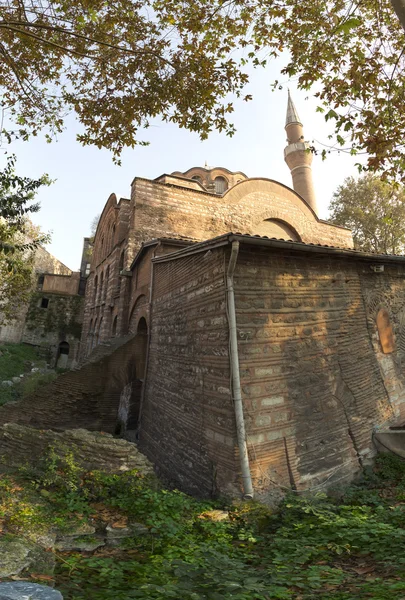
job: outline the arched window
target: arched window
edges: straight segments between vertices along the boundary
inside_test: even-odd
[[[110,243],[109,252],[111,252],[114,247],[115,243],[115,230],[116,228],[115,223],[112,224],[110,235]]]
[[[376,322],[379,338],[381,344],[382,350],[384,354],[392,353],[395,349],[395,342],[394,335],[388,311],[384,308],[382,308],[378,311]]]
[[[219,176],[220,177],[215,178],[215,193],[218,194],[223,194],[228,188],[228,184],[227,180],[223,177]]]
[[[137,334],[146,335],[148,330],[146,320],[144,317],[140,317],[142,318],[140,319],[137,327]]]
[[[96,274],[94,282],[94,295],[93,299],[94,303],[97,303],[98,284],[98,277]]]
[[[108,265],[106,272],[105,280],[104,285],[104,300],[106,300],[108,291],[108,283],[110,271],[110,267]]]
[[[121,286],[121,278],[120,274],[123,269],[124,265],[124,263],[125,251],[123,250],[120,256],[119,264],[118,269],[118,291],[120,290]]]
[[[101,318],[99,324],[97,335],[97,345],[98,345],[102,338],[102,333],[103,318]]]
[[[197,176],[193,176],[192,179],[193,180],[197,181],[198,182],[199,182],[202,186],[203,182],[201,177],[196,175]]]
[[[102,302],[103,300],[103,296],[104,278],[104,274],[105,273],[101,272],[100,279],[100,284],[99,297],[99,301]]]
[[[93,349],[97,344],[98,339],[97,320],[97,318],[94,323],[94,328],[92,336],[92,344],[91,348]]]

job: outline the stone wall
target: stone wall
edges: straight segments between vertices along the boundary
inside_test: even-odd
[[[47,273],[63,275],[71,275],[72,271],[65,265],[45,249],[39,246],[35,252],[34,267],[35,272],[40,273]]]
[[[321,256],[314,258],[305,253],[261,252],[244,250],[239,257],[235,277],[240,363],[249,445],[256,490],[267,490],[278,485],[302,489],[317,486],[329,478],[335,482],[352,476],[373,456],[372,433],[373,427],[395,417],[370,338],[362,291],[362,277],[370,272],[369,264],[351,260]],[[378,275],[374,273],[370,280],[372,287],[379,285]]]
[[[249,179],[238,183],[222,196],[172,185],[166,185],[144,179],[136,178],[132,185],[131,203],[132,211],[128,243],[127,261],[134,256],[141,243],[157,237],[175,237],[179,235],[202,241],[231,231],[250,234],[254,234],[266,219],[277,219],[290,225],[298,234],[303,242],[324,244],[343,247],[353,247],[352,236],[349,230],[331,225],[318,219],[310,207],[292,190],[274,181],[263,179]]]
[[[39,430],[14,423],[9,423],[0,426],[0,453],[2,460],[1,468],[20,468],[27,465],[38,466],[38,461],[47,457],[47,452],[51,447],[61,457],[70,452],[73,454],[75,463],[82,468],[88,470],[95,469],[110,473],[118,473],[134,469],[140,470],[143,475],[153,475],[153,468],[151,464],[137,449],[135,445],[122,439],[114,438],[110,435],[79,429],[75,429],[58,432],[47,430]]]
[[[81,356],[82,361],[102,341],[125,334],[134,328],[132,314],[139,295],[147,293],[140,287],[149,285],[147,279],[143,278],[143,283],[130,281],[132,264],[143,244],[158,238],[180,238],[192,241],[202,241],[231,231],[252,234],[262,233],[280,236],[308,242],[345,247],[353,247],[351,231],[320,221],[307,203],[291,189],[274,181],[265,179],[246,179],[242,173],[231,174],[226,170],[214,169],[208,172],[214,177],[226,171],[228,182],[233,186],[221,195],[205,191],[197,182],[183,178],[164,176],[155,180],[135,178],[132,184],[131,200],[122,199],[118,202],[114,193],[110,196],[103,210],[95,237],[91,269],[87,285]],[[186,173],[191,176],[195,173],[209,173],[204,169],[191,169]]]
[[[205,257],[201,255],[182,260],[155,264],[149,355],[144,401],[141,415],[139,447],[157,465],[159,473],[186,491],[199,495],[215,494],[218,490],[234,492],[237,468],[234,419],[229,384],[228,340],[226,322],[224,274],[224,262],[222,251],[213,251]]]
[[[308,252],[253,248],[243,245],[239,254],[235,276],[235,285],[240,371],[251,467],[256,493],[268,499],[289,487],[297,489],[325,489],[325,485],[350,480],[373,456],[372,430],[379,425],[405,420],[404,370],[405,338],[405,265],[386,265],[384,273],[376,273],[361,255],[345,257]],[[225,308],[225,267],[229,259],[229,248],[214,249],[164,262],[155,262],[149,361],[144,402],[141,418],[140,443],[145,452],[165,474],[169,474],[187,491],[208,493],[209,488],[225,492],[235,488],[239,475],[233,412],[229,389],[228,330]],[[392,321],[394,351],[384,354],[375,317],[383,306]]]
[[[48,274],[44,275],[44,280],[42,286],[42,292],[56,293],[70,295],[77,295],[79,291],[80,272],[75,272],[68,276],[64,275]]]
[[[38,275],[43,273],[62,275],[66,276],[66,280],[70,280],[70,276],[72,275],[72,271],[42,247],[38,247],[35,253],[34,264],[33,268],[34,272],[33,276],[32,289],[36,290]],[[29,307],[29,302],[20,307],[18,317],[12,321],[2,324],[0,328],[0,342],[20,343],[23,337],[25,326],[25,321]],[[0,318],[1,321],[1,313]]]
[[[81,326],[83,315],[84,297],[76,295],[66,295],[40,291],[33,294],[26,314],[23,332],[21,338],[21,342],[48,348],[52,359],[52,366],[60,366],[64,368],[70,368],[77,365],[81,332]],[[69,350],[65,360],[58,365],[60,354],[61,343],[69,345],[62,352]],[[80,279],[76,278],[76,285]]]

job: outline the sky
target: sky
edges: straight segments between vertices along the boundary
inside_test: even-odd
[[[200,141],[198,135],[179,128],[175,125],[156,120],[141,138],[149,140],[150,146],[124,150],[122,157],[122,166],[115,166],[110,152],[91,147],[83,147],[74,139],[79,128],[72,114],[66,121],[66,130],[51,145],[39,136],[27,142],[13,142],[7,150],[16,154],[18,174],[35,178],[46,172],[55,182],[48,188],[41,189],[37,197],[42,209],[33,218],[34,223],[40,225],[43,231],[51,233],[52,241],[46,249],[74,271],[79,269],[84,237],[89,236],[91,221],[101,212],[110,194],[114,192],[120,197],[129,198],[131,182],[136,176],[153,179],[164,173],[183,172],[194,166],[221,166],[233,171],[242,171],[249,177],[267,177],[292,187],[290,172],[282,157],[287,138],[284,130],[288,86],[304,127],[305,138],[321,150],[321,143],[327,144],[331,127],[316,110],[318,103],[308,92],[298,91],[293,81],[281,81],[283,89],[272,91],[271,85],[278,76],[278,64],[268,68],[253,71],[246,92],[254,96],[251,102],[235,101],[235,110],[231,119],[238,131],[232,138],[214,131],[204,143]],[[321,218],[327,218],[329,203],[336,188],[349,176],[357,176],[356,158],[346,153],[331,152],[325,162],[317,155],[312,162],[313,178]]]

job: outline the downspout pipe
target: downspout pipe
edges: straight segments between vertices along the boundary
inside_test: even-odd
[[[227,301],[229,332],[230,348],[230,363],[232,383],[232,397],[234,406],[236,427],[237,440],[239,451],[240,463],[242,478],[243,491],[245,499],[253,499],[254,494],[248,456],[241,390],[237,335],[236,318],[234,288],[233,277],[239,251],[239,242],[235,240],[232,244],[230,260],[228,266],[226,279],[227,283]]]

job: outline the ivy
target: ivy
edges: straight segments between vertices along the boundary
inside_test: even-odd
[[[42,328],[45,336],[48,333],[56,333],[61,337],[71,335],[77,339],[80,339],[81,331],[81,325],[80,318],[83,301],[83,298],[79,296],[65,296],[54,294],[35,292],[32,296],[27,316],[27,328],[32,331]],[[50,300],[47,309],[41,308],[40,304],[41,300],[44,295]]]

